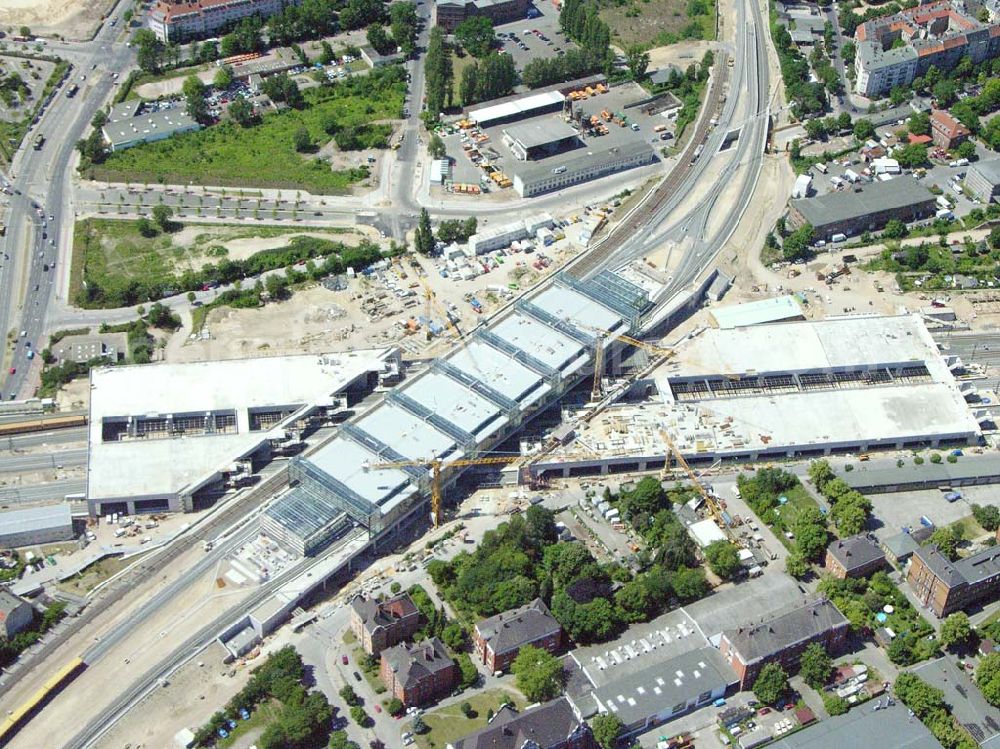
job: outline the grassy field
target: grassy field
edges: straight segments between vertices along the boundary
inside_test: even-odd
[[[616,4],[607,4],[600,12],[600,17],[610,26],[613,43],[623,48],[637,44],[647,48],[667,45],[686,39],[714,39],[716,34],[715,0],[617,0]]]
[[[424,714],[423,719],[429,730],[425,733],[415,737],[418,749],[443,749],[448,744],[485,726],[487,722],[487,714],[490,709],[496,711],[505,697],[509,697],[520,711],[527,703],[523,697],[517,693],[500,688],[489,690],[470,696],[466,700],[472,707],[472,718],[466,718],[461,711],[459,703]]]
[[[800,485],[782,494],[788,499],[786,504],[778,506],[776,510],[778,520],[773,527],[776,535],[783,544],[791,550],[793,542],[784,535],[784,531],[792,525],[794,517],[800,512],[806,509],[819,507],[817,503],[804,486]]]
[[[982,528],[971,514],[951,524],[951,527],[957,530],[960,534],[963,541],[972,541],[986,534],[986,530]]]
[[[303,109],[267,114],[259,124],[246,128],[226,122],[193,132],[111,154],[103,165],[86,167],[85,177],[101,180],[285,188],[302,188],[318,194],[342,194],[353,184],[367,177],[367,168],[358,167],[341,171],[332,170],[328,161],[313,154],[300,154],[295,151],[293,137],[298,128],[305,127],[316,144],[324,144],[331,141],[324,128],[335,122],[340,129],[357,128],[367,125],[389,133],[389,125],[368,125],[377,120],[397,118],[401,112],[403,87],[399,84],[373,97],[341,93],[338,87],[309,89],[303,93],[308,105]]]
[[[95,587],[119,572],[134,561],[134,558],[126,561],[119,556],[113,556],[104,558],[90,565],[78,574],[57,584],[57,587],[75,595],[82,596],[87,594]]]
[[[164,232],[148,239],[140,234],[137,220],[87,218],[78,222],[74,234],[74,243],[71,264],[70,291],[74,299],[84,282],[97,282],[103,286],[114,285],[131,280],[158,281],[172,278],[176,274],[190,268],[199,268],[208,262],[217,263],[228,255],[224,245],[232,240],[258,238],[284,238],[302,234],[304,230],[287,227],[228,224],[208,224],[198,227],[199,233],[182,244],[178,244],[173,235]],[[329,234],[332,239],[346,230],[335,228],[323,229],[309,229],[309,233]]]

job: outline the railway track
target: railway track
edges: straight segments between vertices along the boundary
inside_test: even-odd
[[[644,200],[642,204],[595,244],[592,248],[577,261],[567,268],[567,272],[582,280],[606,262],[612,252],[649,222],[649,218],[659,210],[676,192],[690,173],[696,161],[695,154],[699,146],[703,145],[712,126],[711,120],[719,113],[724,99],[723,95],[728,81],[729,70],[727,53],[718,53],[715,68],[705,106],[693,136],[686,146],[678,164]]]

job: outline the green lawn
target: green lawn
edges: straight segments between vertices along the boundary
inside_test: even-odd
[[[805,509],[818,507],[818,504],[803,485],[799,485],[783,493],[788,501],[783,505],[779,504],[775,510],[778,520],[773,525],[776,535],[783,544],[791,550],[793,542],[784,535],[784,531],[793,524],[793,518],[800,512]]]
[[[325,144],[331,139],[325,129],[333,123],[342,130],[355,129],[371,134],[373,142],[386,139],[391,129],[389,125],[371,123],[377,120],[397,118],[400,114],[404,87],[402,83],[380,86],[373,82],[370,95],[352,92],[365,90],[362,84],[352,88],[344,84],[310,89],[303,93],[308,106],[303,109],[267,114],[259,124],[246,128],[227,122],[158,142],[145,144],[110,155],[103,165],[84,167],[85,177],[101,180],[285,188],[301,188],[317,194],[340,194],[368,175],[366,166],[334,172],[326,160],[314,154],[300,154],[295,151],[293,137],[298,128],[305,127],[316,144]]]
[[[496,711],[504,697],[509,697],[520,711],[528,704],[523,697],[514,691],[498,688],[471,695],[462,701],[469,703],[472,708],[472,718],[466,718],[460,708],[461,702],[423,714],[423,719],[428,729],[426,733],[416,736],[417,749],[443,749],[448,744],[485,726],[487,722],[487,714],[490,709]]]
[[[623,48],[636,44],[647,48],[666,45],[687,39],[703,39],[710,40],[715,38],[715,3],[711,0],[624,0],[616,3],[601,4],[600,16],[610,27],[613,43]]]
[[[958,530],[963,541],[971,541],[984,535],[988,532],[981,527],[971,514],[953,523],[951,527]]]

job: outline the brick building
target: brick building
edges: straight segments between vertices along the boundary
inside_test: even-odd
[[[812,642],[820,642],[830,654],[835,653],[842,648],[848,636],[849,621],[828,599],[821,598],[809,601],[761,622],[723,631],[720,644],[720,652],[739,677],[741,690],[751,688],[761,668],[768,662],[779,662],[787,672],[797,671],[800,653]]]
[[[421,705],[448,694],[459,683],[460,673],[457,665],[448,654],[442,642],[436,637],[415,645],[401,644],[381,651],[380,678],[392,696],[402,701],[406,706]]]
[[[827,548],[824,567],[834,576],[841,579],[848,578],[865,577],[885,567],[886,563],[886,556],[884,551],[880,548],[876,539],[868,534],[859,534],[847,538],[834,541]]]
[[[463,21],[470,17],[481,16],[488,18],[496,25],[502,24],[525,18],[529,5],[529,0],[438,0],[435,4],[435,24],[450,32]]]
[[[501,708],[487,726],[452,743],[447,744],[447,749],[523,749],[528,746],[534,749],[598,749],[588,726],[575,711],[566,696],[555,700],[530,708],[519,714],[510,705]]]
[[[541,599],[536,599],[527,605],[502,613],[479,622],[476,626],[473,635],[476,655],[491,673],[507,670],[522,646],[531,645],[554,653],[562,642],[562,628]]]
[[[366,653],[377,655],[383,650],[411,638],[420,627],[420,612],[407,594],[402,594],[381,602],[358,595],[351,601],[351,628]]]
[[[285,5],[297,4],[299,0],[158,0],[149,11],[149,27],[162,42],[175,42],[197,37],[208,36],[233,27],[242,19],[253,16],[265,19],[281,11]]]
[[[943,110],[934,110],[930,116],[931,135],[934,144],[942,148],[951,149],[963,142],[971,135],[971,131],[948,112]]]
[[[951,613],[965,608],[983,599],[995,597],[1000,591],[1000,547],[991,547],[971,556],[952,562],[940,552],[936,546],[919,547],[913,554],[907,572],[907,580],[916,597],[939,617],[944,617]]]

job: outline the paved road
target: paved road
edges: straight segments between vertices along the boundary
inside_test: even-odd
[[[54,501],[63,501],[67,495],[81,493],[86,491],[86,481],[82,479],[66,479],[48,483],[19,486],[0,486],[0,509],[11,507],[21,504],[33,504]]]
[[[132,50],[114,40],[122,30],[105,25],[92,41],[78,44],[60,43],[54,50],[73,63],[68,80],[80,85],[80,92],[71,99],[64,94],[65,87],[60,87],[40,116],[39,123],[28,132],[21,149],[14,157],[10,174],[2,180],[12,188],[7,234],[2,243],[3,260],[0,269],[0,335],[13,331],[17,337],[12,359],[4,359],[7,367],[0,377],[0,396],[7,398],[31,394],[30,368],[41,368],[40,360],[28,360],[28,355],[45,330],[46,316],[64,259],[58,256],[60,248],[67,249],[74,214],[70,207],[70,164],[77,141],[82,137],[94,114],[105,102],[114,84],[112,73],[127,70],[133,58]],[[44,135],[46,142],[39,151],[30,146],[38,134]],[[120,18],[124,10],[122,4],[115,9],[111,17]]]
[[[10,455],[0,453],[0,473],[7,472],[13,472],[22,473],[50,469],[57,470],[63,467],[74,467],[86,465],[87,457],[87,448],[74,449],[23,455],[14,454]]]
[[[1000,333],[936,333],[933,338],[948,348],[941,353],[959,356],[966,364],[975,363],[992,367],[1000,366]]]
[[[77,443],[85,443],[87,439],[87,427],[73,428],[9,436],[5,438],[0,438],[0,456],[5,452],[13,452],[39,446],[53,446]]]

